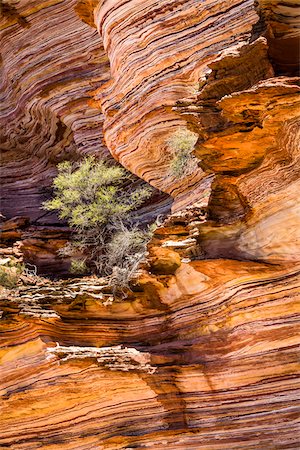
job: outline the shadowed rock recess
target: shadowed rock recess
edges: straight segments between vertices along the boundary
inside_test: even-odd
[[[114,163],[114,159],[156,189],[151,200],[138,212],[140,221],[147,223],[159,215],[164,215],[149,244],[147,258],[139,270],[131,293],[124,299],[114,299],[104,279],[93,277],[52,281],[40,278],[0,294],[0,392],[1,398],[0,449],[27,450],[111,450],[132,449],[163,450],[277,450],[300,449],[300,334],[299,330],[300,290],[300,156],[299,1],[207,0],[4,0],[0,1],[1,64],[1,209],[2,217],[0,254],[2,259],[11,255],[37,265],[38,271],[55,277],[66,274],[69,262],[56,253],[70,238],[70,230],[53,215],[42,210],[41,203],[49,198],[57,163],[91,154]],[[198,135],[193,154],[199,168],[179,179],[170,173],[170,138],[183,128]]]

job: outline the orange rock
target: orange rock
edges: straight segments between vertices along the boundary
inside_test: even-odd
[[[152,247],[150,254],[150,265],[152,273],[165,274],[174,274],[176,270],[180,267],[181,263],[180,257],[178,253],[172,250],[166,248],[156,247]]]
[[[21,227],[11,224],[6,236],[21,236],[24,255],[55,273],[65,270],[56,253],[67,237],[55,218],[39,210],[54,176],[56,163],[64,159],[75,159],[90,153],[110,159],[110,154],[129,170],[175,198],[172,215],[155,232],[148,249],[150,254],[126,299],[113,299],[104,279],[86,278],[19,286],[15,292],[3,291],[0,296],[0,386],[1,402],[0,447],[18,450],[117,450],[135,448],[183,450],[290,449],[299,447],[299,302],[300,286],[299,141],[299,82],[297,78],[299,30],[297,0],[277,1],[199,0],[143,1],[56,0],[43,2],[18,0],[5,7],[1,20],[3,81],[2,150],[2,212],[9,217],[26,215],[36,224]],[[199,135],[193,154],[198,160],[198,169],[190,176],[177,180],[169,174],[170,158],[168,139],[181,126]],[[158,195],[139,212],[140,223],[161,213],[169,200]]]

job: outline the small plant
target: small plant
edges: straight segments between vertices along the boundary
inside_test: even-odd
[[[168,139],[167,143],[172,152],[172,158],[170,162],[170,167],[169,171],[171,175],[178,179],[182,178],[194,172],[198,167],[196,158],[192,153],[198,138],[197,134],[192,132],[185,128],[181,127]]]
[[[70,269],[71,273],[84,274],[89,267],[94,273],[111,276],[119,270],[122,274],[123,286],[128,282],[130,276],[145,252],[148,233],[140,230],[132,224],[133,218],[132,213],[152,195],[152,190],[149,186],[135,187],[134,183],[128,184],[124,189],[124,183],[130,180],[132,175],[119,166],[110,166],[102,160],[96,161],[93,157],[88,157],[78,164],[73,165],[69,162],[64,162],[58,166],[58,174],[53,183],[54,191],[53,199],[44,203],[44,208],[49,211],[58,210],[60,219],[66,219],[75,232],[73,242],[60,251],[60,255],[73,257]]]
[[[21,275],[25,273],[25,265],[13,257],[8,257],[7,259],[3,260],[0,266],[0,286],[4,287],[8,289],[13,289],[17,287],[19,280]]]
[[[108,245],[108,264],[109,268],[113,268],[115,266],[121,267],[126,266],[131,266],[130,261],[134,255],[135,259],[143,256],[146,250],[146,245],[150,238],[150,232],[143,231],[136,228],[128,229],[123,226],[121,231],[116,232],[111,241]]]
[[[0,266],[0,285],[8,289],[13,289],[17,287],[18,282],[20,274],[16,269],[14,269],[7,267]]]
[[[151,196],[152,192],[151,188],[147,186],[131,189],[121,189],[121,185],[130,177],[123,168],[114,166],[110,167],[103,160],[97,161],[93,157],[88,157],[81,164],[73,165],[69,162],[64,162],[58,165],[58,174],[53,183],[54,191],[54,198],[44,203],[44,208],[49,211],[58,210],[60,219],[67,219],[70,226],[75,228],[78,233],[85,232],[96,228],[102,230],[114,221],[127,218],[129,213],[141,205],[145,200]]]
[[[70,271],[73,274],[81,275],[84,274],[88,272],[88,268],[85,262],[85,260],[81,259],[73,259],[71,260]]]
[[[108,245],[108,251],[107,266],[111,273],[110,281],[110,285],[113,289],[114,294],[125,291],[129,288],[129,282],[145,255],[147,248],[147,243],[151,240],[152,233],[150,230],[146,231],[140,230],[135,227],[128,229],[123,226],[121,230],[116,233]]]

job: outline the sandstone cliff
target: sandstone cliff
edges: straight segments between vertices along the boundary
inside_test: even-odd
[[[56,281],[27,278],[17,289],[1,291],[0,308],[1,403],[0,448],[23,449],[147,449],[297,449],[300,445],[299,420],[299,308],[300,272],[299,143],[300,139],[299,30],[299,6],[297,1],[179,0],[79,0],[2,0],[1,5],[1,169],[2,257],[13,254],[37,265],[41,273],[66,274],[68,263],[56,254],[69,237],[70,230],[54,216],[41,210],[41,203],[49,197],[56,164],[65,159],[75,160],[86,154],[117,161],[158,190],[139,213],[141,221],[171,211],[157,229],[149,246],[148,259],[139,272],[132,290],[125,299],[114,299],[104,280],[91,277]],[[179,180],[170,174],[169,138],[182,127],[198,135],[194,153],[199,169]]]

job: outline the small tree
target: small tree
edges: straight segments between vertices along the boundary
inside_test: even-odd
[[[17,288],[19,280],[21,275],[25,273],[26,274],[25,270],[25,266],[14,258],[8,258],[3,265],[0,265],[0,286],[4,287],[8,289],[12,289]]]
[[[124,182],[131,180],[131,175],[119,166],[110,166],[102,160],[98,161],[91,157],[87,157],[80,163],[75,165],[68,162],[64,162],[58,165],[58,174],[53,183],[54,191],[54,198],[44,203],[44,208],[49,211],[58,210],[60,219],[66,219],[75,232],[75,236],[72,246],[68,245],[62,254],[72,256],[82,252],[84,256],[82,264],[78,258],[72,262],[71,270],[78,273],[83,273],[87,265],[100,275],[110,275],[117,266],[123,269],[127,266],[133,267],[138,258],[134,258],[135,249],[144,249],[148,238],[148,233],[133,227],[132,222],[132,212],[138,208],[152,194],[152,190],[149,186],[137,187],[132,187],[132,183],[124,187]],[[144,242],[137,244],[137,240]],[[132,261],[128,257],[130,253]]]
[[[0,266],[0,286],[4,287],[8,289],[13,289],[17,287],[20,274],[15,270],[13,270],[7,267]]]
[[[192,153],[198,138],[197,134],[192,132],[185,128],[181,127],[168,139],[167,144],[172,152],[172,158],[170,162],[170,169],[169,171],[171,175],[178,179],[182,178],[194,172],[198,167],[197,160]]]

